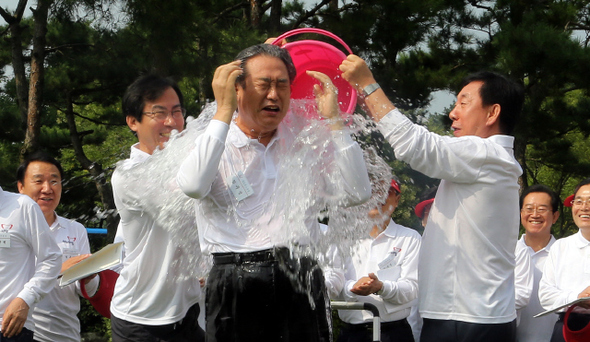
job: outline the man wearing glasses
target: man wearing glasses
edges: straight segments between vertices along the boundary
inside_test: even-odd
[[[156,149],[162,149],[173,131],[182,131],[184,127],[184,118],[183,97],[176,83],[172,80],[154,75],[147,75],[139,78],[129,86],[123,98],[122,109],[129,127],[138,136],[138,143],[132,146],[130,158],[118,164],[112,178],[114,200],[121,218],[116,236],[125,242],[126,255],[121,272],[116,284],[111,304],[111,318],[112,338],[114,342],[127,341],[147,342],[174,341],[204,341],[204,335],[197,322],[200,309],[198,304],[201,294],[198,278],[180,277],[178,273],[183,271],[175,266],[184,257],[172,240],[168,231],[154,220],[153,216],[147,214],[154,208],[143,208],[139,200],[146,195],[141,184],[149,180],[149,175],[136,180],[127,172],[149,158]]]
[[[544,266],[543,274],[539,286],[539,300],[545,310],[550,310],[580,298],[590,297],[590,177],[578,184],[573,195],[567,198],[564,205],[572,208],[572,214],[574,222],[578,228],[578,232],[570,236],[557,240],[552,246]],[[585,300],[576,305],[580,306],[570,315],[568,326],[576,328],[571,330],[588,330],[583,328],[590,323],[590,300]],[[558,314],[559,319],[555,324],[551,338],[551,342],[565,341],[564,317],[566,308]],[[577,341],[587,341],[588,335],[585,339],[577,339]]]

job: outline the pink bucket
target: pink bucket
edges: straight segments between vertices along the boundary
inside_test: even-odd
[[[356,90],[345,80],[341,77],[340,64],[346,59],[346,55],[341,51],[332,45],[321,41],[311,40],[302,40],[298,41],[290,42],[282,46],[289,51],[297,71],[296,77],[292,84],[291,99],[314,99],[313,88],[313,84],[320,84],[316,79],[306,74],[306,70],[319,71],[329,76],[338,90],[338,101],[341,111],[350,114],[352,114],[356,106],[357,96]],[[353,53],[345,42],[337,36],[328,31],[315,28],[302,28],[289,31],[279,36],[272,44],[277,45],[284,39],[297,34],[308,33],[318,33],[332,38],[338,42],[351,54]]]

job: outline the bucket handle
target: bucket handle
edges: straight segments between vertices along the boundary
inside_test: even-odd
[[[330,32],[322,29],[314,28],[300,28],[298,29],[291,30],[284,33],[278,37],[273,41],[272,45],[277,45],[284,39],[291,36],[299,34],[308,33],[315,33],[324,35],[329,37],[335,40],[341,44],[351,55],[352,51],[346,43],[342,39]]]

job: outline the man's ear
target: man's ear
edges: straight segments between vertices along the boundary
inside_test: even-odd
[[[20,194],[23,194],[24,192],[24,186],[22,182],[18,181],[17,182],[17,187]]]
[[[501,107],[499,104],[494,104],[489,107],[489,110],[487,115],[486,126],[491,127],[489,126],[493,126],[496,124],[500,125],[499,124],[500,120],[499,122]]]
[[[137,132],[138,128],[138,120],[133,116],[129,115],[127,116],[126,117],[126,122],[129,127],[132,131]]]

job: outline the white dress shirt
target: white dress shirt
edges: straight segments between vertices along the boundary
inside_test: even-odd
[[[454,137],[440,136],[414,124],[397,110],[393,110],[378,123],[378,127],[393,147],[397,158],[408,163],[414,169],[430,177],[441,180],[423,237],[419,266],[420,312],[423,318],[460,321],[485,324],[506,323],[516,319],[514,271],[516,242],[518,238],[519,220],[518,178],[523,171],[513,156],[513,136],[495,135],[485,139],[476,136]]]
[[[289,186],[288,180],[280,178],[296,167],[310,168],[332,157],[331,155],[314,155],[315,151],[304,142],[297,140],[297,133],[285,124],[285,118],[267,147],[254,139],[250,139],[232,122],[229,126],[222,121],[212,120],[203,134],[197,137],[194,148],[181,166],[177,179],[179,186],[188,196],[196,198],[197,225],[201,247],[203,253],[238,252],[251,252],[279,246],[288,246],[290,238],[302,238],[299,242],[308,243],[310,238],[319,237],[319,225],[311,207],[300,215],[294,215],[298,204],[310,204],[314,208],[321,207],[325,197],[336,198],[342,203],[350,205],[365,202],[370,196],[370,185],[361,149],[344,130],[331,132],[333,148],[332,154],[337,166],[329,176],[340,179],[339,188],[335,188],[324,173],[316,177],[323,178],[322,183],[312,189],[312,193],[292,194],[310,184],[313,180],[304,178],[295,186]],[[231,187],[237,183],[251,189],[240,196]],[[308,152],[300,164],[293,156],[293,151]]]
[[[554,308],[568,303],[577,299],[579,294],[590,285],[590,241],[586,240],[580,231],[575,234],[555,241],[550,250],[544,268],[539,287],[539,297],[542,307],[546,310],[550,310]],[[567,308],[560,310],[563,312]]]
[[[121,218],[117,233],[125,243],[125,257],[121,271],[116,283],[111,305],[111,313],[118,318],[133,323],[153,326],[170,324],[181,320],[191,306],[198,302],[201,292],[197,277],[184,277],[178,260],[184,257],[176,242],[172,239],[169,231],[155,222],[152,215],[146,214],[151,208],[143,208],[140,203],[142,183],[149,181],[149,174],[143,179],[133,179],[125,178],[125,171],[148,159],[150,155],[140,150],[136,145],[132,146],[130,158],[119,164],[112,177],[113,196]],[[186,215],[195,215],[191,212]]]
[[[554,314],[535,318],[533,316],[544,311],[540,303],[538,293],[540,280],[542,276],[545,262],[552,246],[556,240],[552,235],[548,244],[543,248],[536,252],[525,243],[525,234],[523,234],[517,243],[517,251],[522,250],[526,251],[530,255],[533,266],[534,279],[533,284],[533,289],[528,305],[517,311],[520,319],[520,322],[517,328],[517,340],[520,342],[549,342],[553,331],[553,328],[558,316]]]
[[[35,341],[46,342],[80,342],[80,322],[77,315],[80,310],[80,283],[77,281],[64,287],[58,285],[42,300],[34,307],[33,316],[35,323],[35,332],[34,337]],[[56,215],[56,219],[50,227],[51,234],[62,251],[62,262],[74,256],[91,253],[87,232],[83,225],[75,221]],[[99,277],[95,277],[86,285],[86,290],[90,293],[96,292],[99,282]]]
[[[340,289],[340,298],[350,302],[362,302],[374,304],[379,310],[380,316],[383,322],[397,321],[406,318],[410,315],[411,308],[418,296],[418,259],[421,239],[420,234],[416,231],[397,224],[392,219],[387,228],[374,239],[368,238],[361,241],[354,249],[353,255],[347,259],[344,272],[345,282]],[[368,276],[369,273],[375,273],[384,286],[380,295],[374,294],[366,296],[356,295],[350,291],[354,285],[361,277]],[[373,316],[370,312],[363,310],[339,310],[339,317],[345,322],[353,324],[372,322]]]
[[[50,233],[46,220],[37,204],[29,196],[2,191],[0,187],[0,325],[7,306],[17,297],[21,298],[30,307],[24,327],[34,332],[33,311],[33,306],[51,291],[57,283],[57,277],[61,268],[61,253]]]

